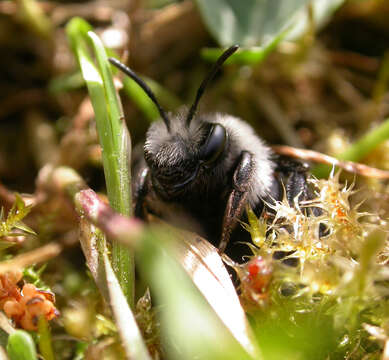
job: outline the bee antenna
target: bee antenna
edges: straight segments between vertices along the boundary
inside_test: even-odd
[[[149,98],[153,101],[157,108],[169,132],[170,130],[170,121],[165,110],[161,106],[157,100],[154,94],[150,88],[135,72],[115,58],[110,57],[109,59],[110,63],[116,67],[132,79],[142,88]]]
[[[238,50],[239,45],[233,45],[225,51],[222,54],[218,59],[211,70],[202,82],[197,92],[195,100],[190,109],[187,116],[186,125],[189,127],[191,121],[194,116],[197,109],[198,104],[205,90],[209,83],[214,77],[223,64],[234,52]]]

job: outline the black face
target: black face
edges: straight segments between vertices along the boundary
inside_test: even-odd
[[[187,160],[179,166],[151,166],[152,179],[154,187],[158,193],[167,199],[171,199],[175,197],[180,195],[187,185],[191,183],[197,176],[199,168],[199,165],[197,161],[191,161]]]
[[[212,169],[221,157],[225,149],[227,141],[227,133],[225,128],[221,124],[204,122],[202,126],[203,140],[199,143],[191,143],[189,147],[187,141],[183,141],[180,136],[173,136],[171,148],[179,148],[182,154],[179,156],[173,154],[174,151],[166,152],[166,156],[175,156],[175,161],[167,161],[165,165],[160,163],[156,164],[146,153],[145,157],[151,170],[153,182],[155,189],[163,196],[170,199],[178,196],[197,178],[201,168]],[[199,150],[192,150],[193,147]]]

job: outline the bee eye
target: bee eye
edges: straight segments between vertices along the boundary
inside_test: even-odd
[[[222,153],[225,147],[227,136],[226,129],[222,125],[218,124],[209,124],[209,130],[208,135],[205,141],[200,150],[200,158],[204,165],[208,165],[212,163],[217,160]]]

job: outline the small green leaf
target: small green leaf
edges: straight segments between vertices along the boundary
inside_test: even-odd
[[[37,235],[36,232],[29,227],[23,223],[19,221],[20,222],[16,222],[14,225],[15,228],[24,232],[28,234],[35,235]]]
[[[244,48],[240,49],[227,60],[225,64],[234,64],[247,65],[258,64],[262,62],[277,46],[285,37],[289,31],[286,30],[274,37],[271,41],[260,47]],[[201,53],[202,57],[208,61],[215,62],[224,50],[216,48],[204,48]]]
[[[35,269],[35,267],[31,266],[24,268],[23,272],[23,276],[24,280],[30,283],[32,283],[37,287],[42,290],[48,291],[52,291],[51,290],[44,282],[41,278],[42,273],[43,273],[47,266],[47,264],[43,264],[39,269]]]
[[[38,360],[37,356],[35,344],[30,334],[25,331],[21,330],[17,330],[11,334],[8,339],[7,350],[10,360]]]
[[[31,209],[31,206],[26,206],[23,200],[19,194],[15,194],[15,202],[12,207],[7,216],[6,220],[4,220],[4,214],[3,209],[1,209],[0,218],[0,237],[5,236],[16,236],[23,235],[23,233],[29,234],[36,235],[34,231],[20,221],[26,216],[27,216]],[[22,230],[15,232],[14,229]]]

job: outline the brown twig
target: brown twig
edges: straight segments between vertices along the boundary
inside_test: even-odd
[[[4,261],[0,263],[0,274],[16,269],[20,269],[34,264],[47,261],[59,255],[63,248],[59,243],[55,243],[53,242],[28,252],[22,254],[15,257],[10,260]]]
[[[299,149],[288,146],[279,145],[281,146],[272,146],[273,151],[278,154],[313,162],[336,166],[350,172],[368,177],[383,179],[389,179],[389,171],[382,170],[375,168],[362,164],[349,161],[342,161],[328,155],[318,152],[311,150]]]
[[[347,51],[341,50],[343,51],[329,51],[328,54],[332,63],[349,67],[358,70],[368,72],[376,72],[379,68],[380,63],[378,59],[360,54],[355,52]]]

